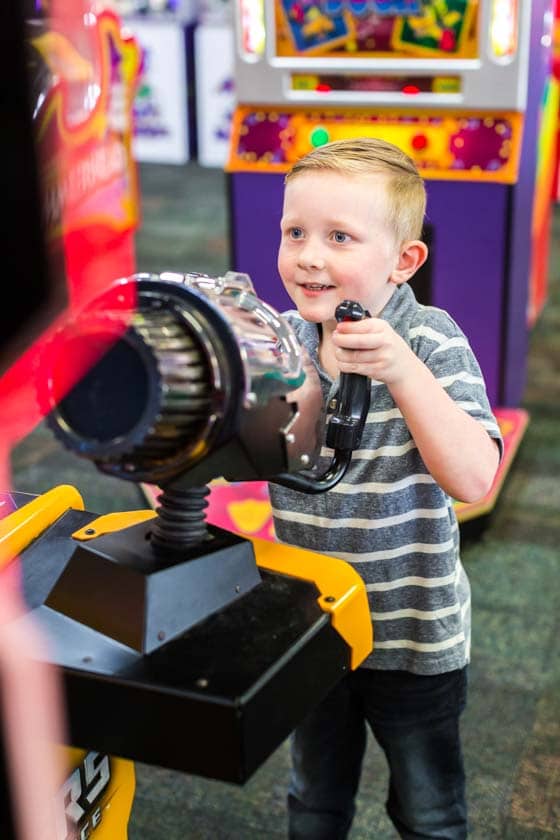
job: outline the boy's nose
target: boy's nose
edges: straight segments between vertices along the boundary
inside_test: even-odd
[[[298,252],[298,262],[300,266],[305,269],[322,269],[325,267],[325,263],[321,248],[315,243],[308,240]]]

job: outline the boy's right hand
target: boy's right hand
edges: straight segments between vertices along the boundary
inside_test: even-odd
[[[414,374],[414,369],[421,363],[408,345],[393,329],[387,322],[379,318],[371,317],[356,321],[346,320],[339,322],[332,335],[332,340],[335,347],[335,357],[341,373],[355,373],[367,376],[390,386],[398,384]]]

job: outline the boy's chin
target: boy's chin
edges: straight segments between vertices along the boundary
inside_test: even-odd
[[[313,324],[321,324],[327,319],[323,317],[322,313],[317,311],[317,310],[310,306],[302,306],[299,312],[303,312],[306,321],[309,321]]]
[[[336,325],[336,320],[334,316],[334,312],[330,313],[326,313],[322,314],[317,312],[308,312],[300,310],[300,314],[304,320],[311,324],[322,324],[324,325],[332,323],[334,328]]]
[[[298,302],[297,308],[299,313],[307,322],[319,324],[331,319],[333,315],[328,314],[325,307],[319,307],[304,303]]]
[[[290,296],[301,316],[310,322],[321,323],[334,317],[334,311],[338,303],[336,297],[330,294],[323,299],[316,297],[309,297],[301,293]]]

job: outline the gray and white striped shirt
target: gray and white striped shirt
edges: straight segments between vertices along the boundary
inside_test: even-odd
[[[370,409],[359,449],[354,452],[347,474],[335,488],[320,495],[308,495],[272,484],[269,488],[277,537],[281,541],[345,560],[359,572],[367,588],[374,629],[375,649],[362,665],[376,669],[405,670],[420,674],[436,674],[463,667],[470,658],[470,587],[459,555],[459,532],[452,500],[430,476],[400,412],[384,383],[372,381]],[[406,284],[398,286],[380,315],[403,337],[456,403],[484,426],[490,436],[501,442],[499,428],[490,408],[481,371],[465,336],[451,317],[442,310],[418,304],[411,288]],[[285,314],[319,370],[325,405],[332,406],[337,386],[320,367],[318,357],[319,335],[317,325],[303,320],[295,310]],[[317,469],[320,475],[330,461],[331,451],[323,447]]]

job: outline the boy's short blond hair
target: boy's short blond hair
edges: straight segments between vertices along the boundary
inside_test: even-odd
[[[424,182],[413,160],[396,146],[381,139],[365,137],[332,142],[316,148],[298,160],[287,174],[285,180],[285,184],[304,172],[315,171],[330,171],[351,175],[364,175],[382,173],[388,174],[387,189],[389,201],[389,222],[394,230],[399,245],[407,241],[421,238],[426,204],[426,192]]]

